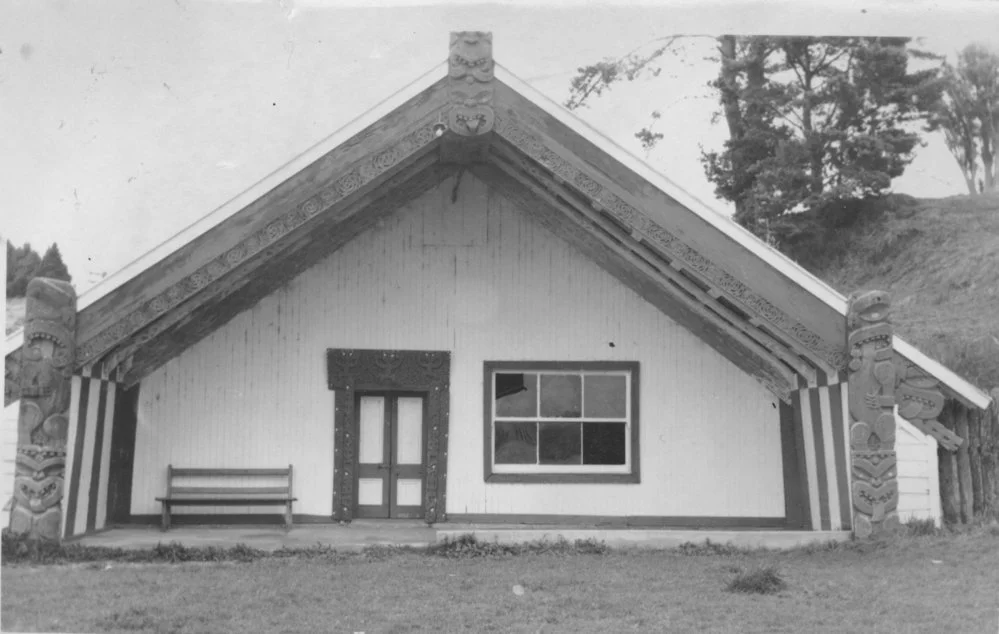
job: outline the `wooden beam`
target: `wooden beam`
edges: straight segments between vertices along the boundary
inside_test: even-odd
[[[648,270],[640,268],[624,254],[607,248],[607,244],[554,206],[552,197],[541,189],[526,186],[494,163],[474,166],[471,171],[488,184],[525,210],[530,210],[530,216],[562,239],[566,240],[627,286],[708,344],[739,367],[759,380],[783,400],[787,400],[797,383],[791,370],[781,364],[758,345],[751,349],[744,344],[749,338],[734,338],[730,332],[719,328],[719,319],[704,315],[704,309],[697,310],[690,302],[656,282]]]
[[[497,134],[544,164],[559,177],[597,201],[611,213],[624,220],[672,257],[678,257],[721,289],[732,302],[763,318],[816,352],[834,368],[845,368],[845,330],[840,312],[700,216],[685,207],[546,111],[502,82],[496,81]],[[732,276],[731,271],[738,272],[745,282]],[[690,250],[674,250],[683,244]]]
[[[723,320],[722,327],[727,329],[735,328],[752,339],[812,383],[816,381],[816,370],[774,338],[747,323],[745,319],[717,301],[721,293],[710,289],[706,292],[673,268],[666,266],[661,256],[635,240],[609,220],[592,210],[564,187],[549,181],[541,184],[555,197],[555,205],[562,201],[572,207],[576,213],[568,212],[569,217],[575,219],[576,214],[583,216],[590,225],[598,227],[640,256],[640,266],[650,265],[660,278],[664,278],[684,291]],[[495,164],[526,186],[533,187],[529,179],[519,172],[525,165],[525,157],[518,155],[514,149],[503,143],[493,147],[492,153],[495,158]],[[609,248],[616,249],[617,245],[609,243]],[[658,266],[655,262],[663,262],[664,266]]]
[[[411,178],[436,164],[438,160],[436,145],[428,145],[401,163],[393,174],[387,173],[372,181],[369,186],[359,190],[339,201],[328,209],[297,228],[251,258],[245,260],[227,274],[210,283],[195,295],[122,341],[103,357],[105,366],[111,368],[130,357],[145,344],[184,320],[202,305],[214,305],[243,285],[276,257],[302,249],[315,240],[316,231],[347,219]]]
[[[179,322],[135,351],[131,370],[124,377],[125,386],[132,386],[166,363],[275,291],[292,279],[410,201],[440,184],[453,173],[454,167],[435,165],[420,172],[365,207],[362,213],[352,213],[344,220],[316,230],[310,242],[298,248],[290,248],[276,256],[267,268],[246,279],[243,285],[215,303],[200,305]]]

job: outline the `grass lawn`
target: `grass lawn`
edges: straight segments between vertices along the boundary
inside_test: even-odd
[[[999,529],[970,535],[907,537],[892,543],[855,543],[827,549],[719,554],[703,548],[674,551],[620,551],[597,554],[566,553],[484,557],[450,556],[380,549],[358,554],[331,554],[309,557],[268,557],[249,562],[191,563],[81,563],[65,565],[5,565],[2,570],[2,631],[293,632],[657,632],[999,632]],[[773,565],[787,586],[770,595],[733,593],[725,589],[738,573]]]

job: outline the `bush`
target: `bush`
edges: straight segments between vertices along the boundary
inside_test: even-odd
[[[941,532],[937,527],[933,519],[910,519],[904,526],[906,535],[911,536],[933,536],[937,535]]]
[[[760,594],[774,594],[784,589],[786,584],[775,565],[770,565],[737,574],[730,582],[727,587],[727,591],[734,592]]]
[[[128,549],[66,544],[32,538],[22,534],[14,534],[4,529],[2,533],[2,560],[4,565],[15,563],[50,564],[107,561],[138,563],[143,562],[161,562],[174,563],[195,561],[200,562],[238,561],[247,562],[267,556],[266,552],[241,544],[228,548],[222,548],[213,546],[201,548],[187,547],[177,542],[166,544],[161,543],[150,549]]]
[[[578,540],[571,542],[562,537],[552,541],[545,539],[517,544],[502,544],[497,541],[491,542],[479,541],[474,534],[464,534],[452,539],[445,536],[443,541],[427,546],[427,553],[436,556],[459,559],[483,557],[505,557],[528,554],[543,554],[566,555],[575,554],[598,555],[608,553],[608,548],[604,542],[593,539]]]
[[[689,556],[731,556],[747,552],[747,549],[741,548],[729,543],[723,544],[706,539],[704,543],[685,542],[676,548],[677,552],[682,555]]]

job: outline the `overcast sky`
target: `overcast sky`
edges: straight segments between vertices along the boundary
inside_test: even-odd
[[[0,231],[14,243],[30,242],[39,251],[58,241],[79,293],[91,286],[94,274],[115,271],[220,205],[443,60],[450,30],[492,30],[496,60],[560,104],[576,68],[670,34],[770,33],[791,34],[881,34],[924,36],[927,49],[949,54],[973,40],[985,40],[999,50],[999,3],[843,2],[791,2],[554,3],[446,4],[427,7],[399,1],[358,8],[340,1],[98,0],[3,0],[0,13]],[[625,148],[644,156],[633,135],[657,108],[664,115],[655,128],[667,136],[647,161],[686,189],[723,212],[727,207],[715,198],[697,159],[700,147],[717,148],[724,139],[724,126],[710,123],[717,103],[704,86],[716,69],[702,59],[711,42],[694,40],[655,82],[618,87],[577,114]],[[963,193],[963,179],[939,138],[930,138],[905,176],[895,182],[895,190],[929,198]]]

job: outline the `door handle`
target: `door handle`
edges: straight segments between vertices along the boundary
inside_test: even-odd
[[[376,468],[379,470],[385,470],[389,469],[389,466],[390,465],[382,463],[384,464],[378,464]]]

